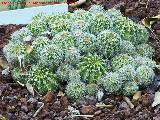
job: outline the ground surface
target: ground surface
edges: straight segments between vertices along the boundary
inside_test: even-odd
[[[36,96],[33,98],[29,93],[26,88],[14,83],[10,75],[6,76],[0,74],[0,120],[3,116],[9,120],[67,120],[125,120],[160,120],[160,106],[155,107],[151,107],[153,100],[155,92],[159,89],[160,82],[158,80],[149,87],[142,90],[142,94],[141,98],[135,101],[131,101],[135,107],[131,109],[129,105],[124,101],[123,96],[104,96],[102,100],[107,106],[100,108],[96,107],[96,103],[100,103],[93,97],[87,96],[78,100],[74,106],[84,115],[93,115],[95,116],[90,118],[80,117],[71,117],[68,113],[70,112],[66,109],[69,105],[73,105],[67,98],[63,96],[59,96],[55,93],[49,92],[43,97]],[[147,16],[152,16],[157,15],[160,8],[160,0],[149,0],[147,8],[146,7],[147,0],[135,0],[131,0],[126,4],[121,6],[122,13],[127,16],[132,17],[132,19],[138,20],[138,21]],[[3,56],[2,49],[7,41],[11,33],[26,25],[7,25],[5,26],[0,26],[0,48],[1,50],[0,55]],[[159,37],[160,39],[160,20],[152,25],[152,28],[155,35],[151,34],[150,41],[156,50],[155,55],[152,57],[158,62],[160,62],[160,47],[156,43],[156,38]],[[99,3],[103,5],[107,9],[112,7],[124,1],[116,0],[94,0],[94,3]],[[44,102],[44,106],[41,112],[38,113],[36,117],[32,117],[40,106],[40,102]],[[84,8],[88,9],[93,2],[89,2],[84,5],[80,6]]]

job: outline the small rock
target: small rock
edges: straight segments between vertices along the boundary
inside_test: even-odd
[[[87,95],[87,96],[81,98],[76,101],[76,106],[79,107],[91,105],[95,105],[97,101],[95,97]]]
[[[93,114],[96,116],[101,114],[103,112],[100,110],[97,111]]]
[[[28,110],[27,106],[23,105],[21,108],[22,111],[27,112],[28,112]]]
[[[87,115],[91,115],[95,113],[96,109],[96,107],[91,105],[87,106],[83,106],[80,110],[81,113]]]
[[[62,111],[61,110],[60,115],[63,119],[66,115],[67,117],[67,111]]]
[[[126,102],[122,102],[119,107],[121,110],[125,110],[130,111],[130,107],[129,106]]]
[[[149,106],[153,103],[154,99],[154,94],[144,94],[143,96],[142,94],[140,101],[142,102],[142,106],[148,107]]]
[[[52,102],[56,97],[54,93],[49,91],[43,98],[44,102],[49,103],[47,102]]]
[[[58,113],[63,110],[63,106],[62,108],[60,101],[57,101],[53,103],[53,111],[58,112]]]
[[[66,98],[68,97],[63,96],[65,97],[61,97],[60,100],[60,102],[62,106],[64,109],[68,107],[69,103],[68,99]]]

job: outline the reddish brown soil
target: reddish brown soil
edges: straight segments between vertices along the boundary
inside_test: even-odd
[[[94,105],[98,102],[94,97],[87,96],[78,100],[75,105],[69,101],[66,97],[59,97],[56,93],[48,92],[44,97],[40,97],[36,96],[33,98],[31,94],[27,90],[25,87],[20,86],[13,81],[10,75],[5,76],[5,75],[0,74],[0,114],[8,120],[91,120],[133,120],[160,120],[160,108],[159,106],[152,108],[151,105],[153,101],[155,91],[159,89],[159,85],[160,85],[158,81],[154,83],[151,87],[142,90],[142,94],[141,98],[136,101],[131,102],[135,105],[132,110],[124,100],[122,96],[109,96],[105,95],[102,100],[105,104],[110,106],[102,108],[98,108]],[[139,20],[147,16],[152,16],[157,15],[160,8],[160,0],[150,0],[146,10],[146,6],[147,0],[139,0],[142,2],[138,2],[138,0],[130,0],[120,7],[123,14],[127,16],[134,17]],[[0,27],[0,49],[1,51],[10,36],[10,34],[17,30],[25,25],[5,25]],[[155,38],[158,37],[160,38],[160,22],[157,22],[152,25],[153,32],[154,30],[155,35],[151,35],[150,40],[155,46],[156,51],[154,58],[158,63],[160,60],[160,47],[155,44]],[[126,2],[123,0],[94,0],[94,2],[88,2],[80,7],[82,7],[89,10],[90,5],[94,3],[98,3],[103,5],[107,9],[112,7],[121,2]],[[90,115],[95,115],[91,118],[78,117],[74,117],[70,116],[69,112],[66,108],[70,105],[76,106],[74,107],[79,110],[81,114]],[[44,106],[40,113],[35,117],[33,119],[33,116],[39,107],[39,102],[43,102]],[[160,80],[158,76],[156,80]],[[155,89],[149,89],[153,87]],[[2,50],[0,54],[2,55]]]

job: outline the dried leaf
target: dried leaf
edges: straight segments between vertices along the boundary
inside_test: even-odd
[[[134,107],[134,106],[128,97],[123,97],[124,100],[130,107],[132,110]]]
[[[0,66],[3,68],[8,68],[9,67],[9,63],[8,62],[5,58],[1,57],[0,58]]]
[[[60,92],[56,95],[59,97],[63,97],[64,95],[65,94],[61,91],[58,91]]]
[[[27,89],[32,96],[34,97],[34,90],[32,85],[28,82],[26,84]]]
[[[103,103],[96,103],[96,107],[102,108],[106,107],[104,108],[113,108],[114,106],[110,104],[108,105],[107,105]]]
[[[33,47],[32,46],[28,44],[26,47],[26,51],[28,55],[29,54],[33,51]]]
[[[10,71],[10,68],[9,67],[7,68],[2,71],[2,75],[8,75]]]
[[[24,55],[19,55],[18,58],[19,63],[21,71],[21,74],[24,75],[28,75],[28,72],[25,68]]]
[[[158,91],[155,93],[154,102],[152,103],[152,107],[154,107],[160,104],[160,92]]]
[[[151,25],[158,20],[160,20],[160,15],[156,15],[158,16],[151,17],[147,17],[142,20],[142,22],[146,27],[151,28]]]
[[[33,116],[34,117],[36,117],[41,110],[43,109],[44,105],[44,103],[40,102],[38,102],[39,106],[41,103],[41,105],[38,110],[37,110]]]
[[[142,91],[141,93],[141,91],[138,91],[134,94],[133,99],[134,100],[138,100],[141,96]]]
[[[4,116],[0,115],[0,120],[6,120],[6,118]]]

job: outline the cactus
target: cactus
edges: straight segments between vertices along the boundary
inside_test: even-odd
[[[81,75],[83,80],[84,80],[88,83],[95,83],[105,72],[105,62],[102,58],[97,55],[94,55],[90,54],[88,55],[84,57],[83,57],[78,66]]]
[[[119,69],[125,65],[130,65],[128,64],[135,66],[136,63],[135,62],[134,58],[131,56],[126,55],[128,54],[120,54],[114,57],[113,58],[111,62],[111,64],[113,71],[115,71]]]
[[[51,40],[51,44],[55,44],[59,46],[60,48],[64,49],[68,49],[69,47],[73,47],[75,44],[75,40],[71,33],[66,31],[62,31],[64,32],[60,32],[54,36],[52,42]]]
[[[81,20],[88,21],[90,17],[89,14],[89,12],[82,9],[77,9],[79,10],[75,10],[73,14],[73,18],[71,19],[76,20]]]
[[[137,92],[139,89],[139,88],[136,82],[134,81],[129,82],[131,81],[127,82],[126,82],[123,87],[123,94],[127,96],[130,96]]]
[[[120,43],[120,39],[118,35],[119,34],[117,34],[114,32],[108,31],[110,30],[104,30],[106,31],[102,31],[100,34],[99,33],[97,38],[99,42],[99,47],[100,53],[101,51],[103,55],[109,57],[113,57],[119,50]]]
[[[133,46],[132,42],[124,40],[123,40],[121,41],[120,42],[120,53],[123,54],[127,54],[133,56],[137,55],[136,54],[136,49],[134,45]]]
[[[80,81],[81,79],[80,71],[78,70],[72,69],[69,73],[69,81]]]
[[[111,9],[107,9],[109,10],[105,13],[110,17],[111,21],[111,24],[112,24],[112,20],[113,21],[116,19],[118,19],[116,18],[123,15],[121,14],[120,10],[117,10],[114,8]],[[111,25],[111,26],[112,26],[112,25]]]
[[[63,64],[59,66],[56,73],[58,77],[62,82],[66,81],[67,83],[69,80],[69,74],[72,69],[73,71],[73,67],[67,64]]]
[[[143,65],[141,66],[139,66],[136,71],[136,78],[138,85],[143,86],[141,87],[145,87],[152,83],[153,79],[155,75],[154,71],[152,70],[153,69],[147,66]]]
[[[11,75],[13,79],[17,82],[19,82],[23,84],[26,84],[28,79],[28,75],[23,75],[20,70],[20,68],[16,68],[18,67],[14,68],[15,69],[11,70]]]
[[[10,10],[22,9],[25,8],[26,4],[25,5],[26,0],[9,0],[10,4],[8,4],[9,11]]]
[[[72,21],[70,27],[71,25],[71,31],[75,31],[80,30],[84,32],[88,32],[90,30],[88,29],[89,23],[83,20],[75,20],[73,23]]]
[[[89,10],[90,14],[91,13],[104,12],[106,11],[104,9],[103,6],[99,5],[92,5]]]
[[[99,89],[97,84],[91,83],[93,84],[87,84],[87,93],[92,96],[96,96],[96,95],[98,91],[98,89]]]
[[[66,49],[65,54],[65,61],[64,59],[65,63],[67,63],[74,66],[75,65],[79,62],[81,57],[80,52],[80,50],[75,48],[76,47],[71,47],[68,49]]]
[[[150,45],[146,44],[139,44],[136,48],[137,53],[141,56],[144,57],[152,58],[154,51],[154,50]]]
[[[76,41],[76,47],[80,50],[82,54],[94,53],[95,52],[97,48],[96,48],[98,44],[96,36],[92,34],[88,33],[81,33],[83,34],[79,35],[79,37]]]
[[[71,99],[73,101],[75,101],[79,98],[86,95],[86,86],[83,82],[79,81],[71,81],[71,83],[70,81],[66,87],[66,90],[65,90],[67,97]]]
[[[25,38],[29,36],[32,36],[32,33],[27,29],[29,28],[24,27],[20,29],[11,34],[11,38],[10,41],[14,43],[21,42],[25,42]]]
[[[90,33],[97,35],[102,31],[103,31],[110,28],[110,25],[109,20],[105,14],[101,13],[95,13],[95,15],[94,13],[90,19],[90,20],[89,24],[90,23],[89,27]]]
[[[101,78],[101,80],[103,84],[104,89],[107,93],[112,94],[119,94],[117,93],[121,90],[122,86],[122,80],[120,78],[119,74],[115,72],[114,73],[110,72],[111,73],[106,73],[106,75]]]
[[[125,65],[122,67],[117,71],[121,77],[121,79],[124,81],[122,82],[131,81],[135,80],[136,72],[135,68],[131,65]]]
[[[60,65],[63,61],[64,57],[64,53],[62,49],[58,46],[54,44],[50,45],[46,45],[41,51],[40,54],[40,61],[39,62],[46,65],[51,66],[56,66],[56,67]]]
[[[151,59],[146,57],[136,56],[135,59],[136,63],[136,67],[138,67],[142,65],[144,65],[152,68],[153,70],[156,66],[156,62],[155,61]]]
[[[58,88],[58,84],[57,77],[54,73],[53,69],[50,67],[45,66],[40,64],[36,64],[38,65],[33,65],[29,73],[29,80],[28,82],[41,94],[45,94],[49,91],[56,91]]]

